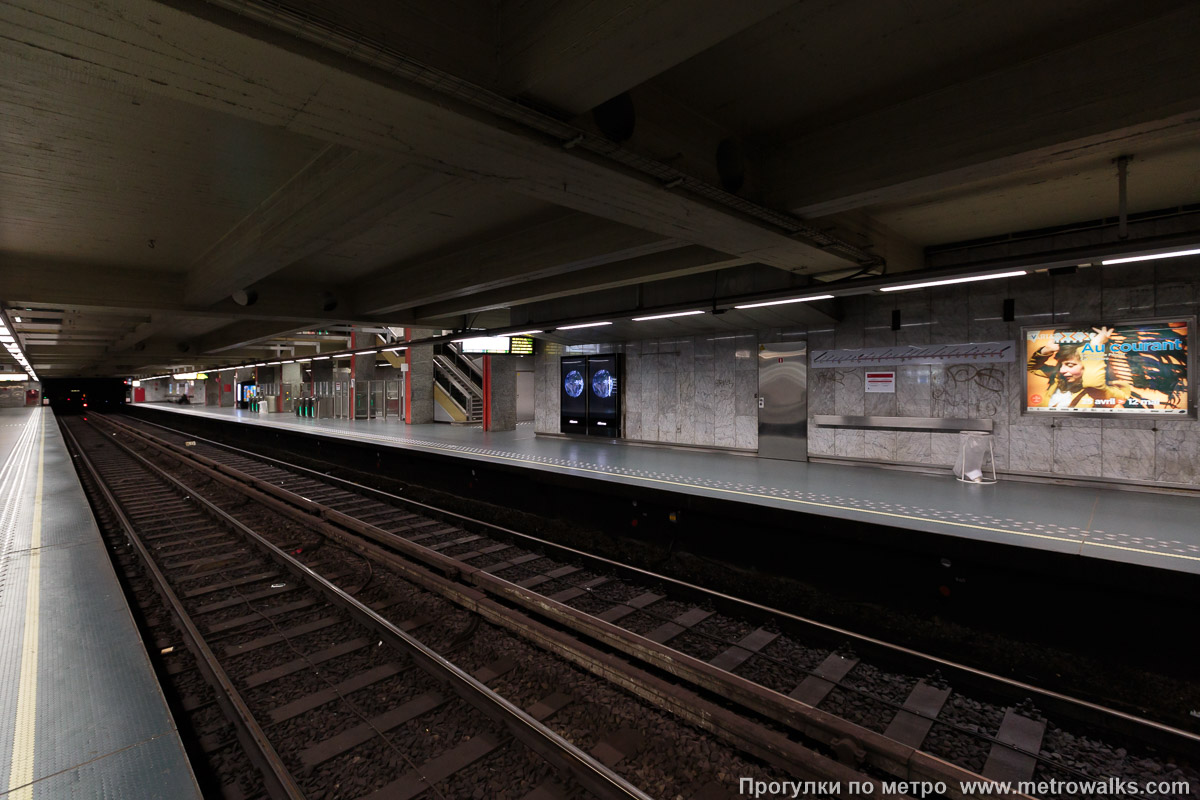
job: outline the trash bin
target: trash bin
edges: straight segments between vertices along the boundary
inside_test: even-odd
[[[997,482],[994,460],[993,440],[991,432],[971,431],[961,431],[960,436],[960,449],[953,471],[958,480],[965,482],[990,484]],[[985,475],[985,469],[990,470],[990,477]]]

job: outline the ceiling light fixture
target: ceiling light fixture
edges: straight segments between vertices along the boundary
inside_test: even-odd
[[[985,275],[937,280],[883,287],[878,290],[884,292],[900,291],[954,284],[1023,276],[1027,274],[1027,270],[1016,270],[1007,272]]]
[[[1109,265],[1134,262],[1186,256],[1200,254],[1200,249],[1191,249],[1187,250],[1171,251],[1163,253],[1111,259],[1101,261],[1101,265]]]
[[[400,347],[388,348],[382,352],[397,352],[402,351],[407,349],[407,346],[398,346]]]
[[[807,302],[834,298],[832,294],[824,294],[822,295],[812,295],[794,298],[739,305],[734,306],[734,308],[740,310],[779,305]]]
[[[315,357],[311,360],[315,361],[318,360],[327,360],[331,358],[331,356],[325,355],[327,356],[323,356]]]
[[[543,333],[543,330],[538,329],[536,330],[528,330],[504,334],[502,335],[512,337],[521,336],[528,336],[536,334]]]
[[[600,321],[602,322],[583,323],[557,327],[556,330],[568,330],[604,326],[613,324],[611,321]]]
[[[704,314],[704,310],[691,310],[679,312],[669,313],[632,318],[632,321],[647,321],[671,318]]]

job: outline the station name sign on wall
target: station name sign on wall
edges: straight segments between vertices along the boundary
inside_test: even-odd
[[[834,368],[887,366],[912,364],[923,365],[954,363],[984,363],[1013,362],[1016,357],[1017,347],[1015,341],[915,346],[902,346],[813,351],[810,366],[814,368]]]

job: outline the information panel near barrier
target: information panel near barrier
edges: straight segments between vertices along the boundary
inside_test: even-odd
[[[587,388],[588,398],[587,433],[591,435],[615,438],[620,435],[620,382],[619,357],[615,355],[600,355],[588,357]]]
[[[560,359],[560,378],[559,387],[560,395],[561,433],[587,433],[588,398],[587,383],[587,359],[582,357]]]

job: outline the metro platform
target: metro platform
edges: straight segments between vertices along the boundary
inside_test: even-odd
[[[3,800],[195,798],[202,797],[185,752],[52,412],[45,407],[0,408],[0,755],[0,796]]]
[[[480,428],[437,423],[408,426],[397,420],[306,419],[284,413],[264,414],[227,408],[150,403],[129,407],[136,410],[147,409],[449,457],[506,468],[566,474],[591,481],[611,483],[864,524],[879,528],[881,536],[913,534],[1002,546],[995,551],[1054,553],[1084,567],[1131,566],[1180,578],[1200,574],[1200,495],[1119,491],[1109,486],[1003,480],[989,485],[962,483],[948,474],[934,474],[826,463],[780,461],[739,454],[535,435],[532,423],[521,423],[515,431],[485,432]],[[167,424],[160,415],[146,415],[153,420]]]

